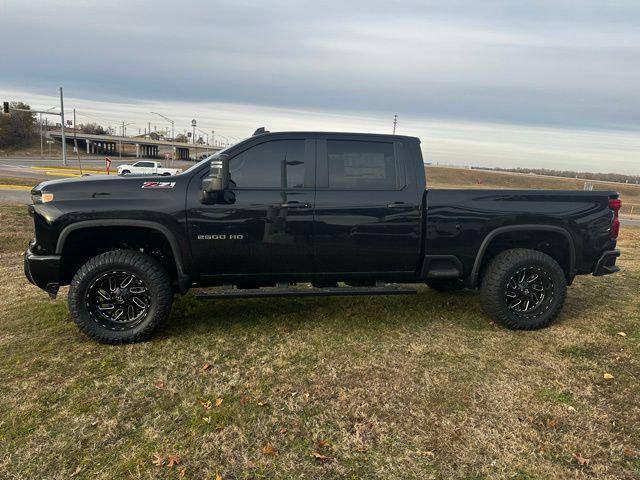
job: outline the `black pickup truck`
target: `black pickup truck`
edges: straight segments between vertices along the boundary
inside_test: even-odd
[[[175,293],[185,294],[191,287],[213,287],[198,294],[205,298],[239,298],[261,296],[415,294],[409,284],[425,283],[438,291],[480,288],[483,308],[493,319],[513,329],[533,329],[549,325],[561,310],[568,285],[580,274],[604,275],[616,272],[619,199],[618,193],[605,191],[467,190],[427,189],[419,139],[413,137],[369,134],[298,132],[269,133],[260,128],[253,136],[195,165],[179,175],[167,177],[119,177],[97,176],[43,182],[32,190],[35,236],[24,256],[26,277],[54,297],[61,285],[70,285],[68,299],[71,314],[82,331],[100,342],[121,343],[147,339],[167,320]]]

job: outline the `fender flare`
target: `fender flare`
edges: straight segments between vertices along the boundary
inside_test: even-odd
[[[118,227],[123,226],[147,228],[160,232],[168,241],[176,263],[176,269],[178,276],[178,281],[181,292],[185,293],[188,289],[190,285],[189,275],[185,272],[184,265],[183,256],[176,238],[174,234],[165,226],[156,222],[144,220],[107,219],[101,220],[87,220],[81,221],[68,225],[61,230],[56,246],[56,255],[62,255],[64,245],[67,239],[72,232],[88,228],[103,227]]]
[[[569,248],[569,270],[567,274],[568,279],[572,279],[575,274],[576,252],[574,241],[569,231],[563,227],[552,225],[529,224],[519,225],[499,227],[489,232],[484,238],[477,253],[472,270],[469,277],[469,282],[471,287],[476,287],[478,278],[483,259],[487,249],[494,238],[505,233],[521,231],[548,231],[558,233],[564,236],[567,241]]]

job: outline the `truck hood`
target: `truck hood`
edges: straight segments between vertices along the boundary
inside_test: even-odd
[[[183,184],[188,183],[188,179],[180,176],[142,176],[122,177],[115,175],[94,175],[89,176],[51,180],[40,183],[31,190],[32,195],[39,195],[43,193],[52,193],[54,197],[53,202],[72,200],[121,198],[135,198],[146,192],[163,189],[167,194]]]
[[[50,192],[59,191],[62,189],[75,189],[78,187],[86,187],[90,184],[97,186],[98,185],[106,185],[110,182],[125,180],[123,178],[116,175],[87,175],[89,176],[63,178],[63,179],[48,180],[40,183],[32,189],[32,193],[40,193],[44,191]],[[140,177],[135,177],[139,179]]]

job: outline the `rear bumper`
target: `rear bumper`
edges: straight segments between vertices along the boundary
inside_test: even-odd
[[[37,255],[31,252],[31,244],[24,255],[24,271],[27,278],[31,283],[46,291],[50,296],[55,297],[60,285],[60,255]]]
[[[595,264],[593,272],[593,276],[601,276],[610,274],[618,272],[621,269],[615,265],[617,259],[620,255],[620,250],[616,249],[616,250],[605,251],[600,257]]]

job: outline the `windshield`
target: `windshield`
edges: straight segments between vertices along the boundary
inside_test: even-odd
[[[231,146],[229,146],[222,150],[221,150],[210,156],[193,165],[183,172],[182,171],[182,175],[187,174],[199,168],[204,164],[214,158],[225,152],[231,148]]]

